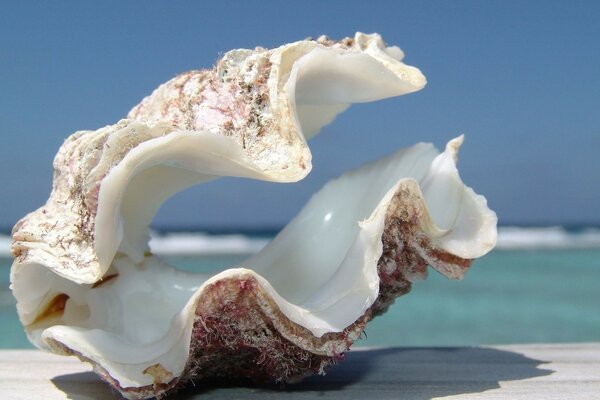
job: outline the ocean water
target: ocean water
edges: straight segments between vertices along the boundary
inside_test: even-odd
[[[600,341],[600,233],[596,230],[581,230],[570,232],[560,228],[529,229],[506,228],[501,230],[498,248],[475,262],[463,281],[450,281],[431,269],[428,279],[414,284],[412,292],[396,300],[387,313],[374,319],[366,328],[366,334],[354,346],[444,346],[490,344]],[[218,271],[242,261],[248,254],[261,248],[268,239],[237,235],[215,236],[194,233],[181,235],[155,237],[153,248],[162,253],[169,263],[185,270]],[[0,348],[31,348],[24,334],[16,313],[14,300],[9,289],[9,270],[12,259],[0,256]]]

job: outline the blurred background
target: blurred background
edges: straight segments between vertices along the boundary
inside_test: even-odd
[[[51,190],[52,158],[66,136],[78,130],[94,130],[117,121],[161,83],[186,70],[211,67],[221,54],[233,48],[271,47],[324,34],[336,39],[362,32],[379,32],[387,43],[404,49],[406,63],[420,68],[429,80],[424,90],[403,97],[354,106],[312,140],[313,171],[302,183],[285,185],[225,178],[186,191],[171,198],[156,215],[154,247],[181,268],[218,270],[236,262],[257,249],[291,219],[319,187],[342,172],[419,141],[432,142],[440,148],[459,133],[467,135],[458,166],[464,182],[486,197],[501,224],[499,248],[476,263],[464,282],[450,282],[434,273],[371,325],[360,345],[453,345],[490,343],[600,341],[600,157],[600,48],[600,3],[592,1],[545,2],[459,1],[304,1],[300,2],[252,1],[91,2],[85,1],[42,2],[23,1],[0,4],[0,182],[2,189],[0,196],[0,322],[4,333],[0,347],[27,347],[9,288],[9,232],[20,217],[42,205]]]

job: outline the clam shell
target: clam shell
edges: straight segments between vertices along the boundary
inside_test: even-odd
[[[118,123],[97,130],[76,132],[67,139],[55,157],[53,189],[47,204],[18,221],[13,230],[13,263],[11,279],[19,316],[32,343],[38,347],[91,362],[96,372],[127,398],[146,398],[164,394],[191,379],[243,376],[256,379],[295,382],[310,374],[321,373],[347,351],[372,317],[385,311],[395,297],[409,292],[413,280],[425,278],[428,264],[451,279],[461,278],[473,260],[489,251],[496,242],[496,217],[483,198],[462,183],[455,165],[462,137],[451,140],[441,154],[431,144],[418,144],[362,167],[326,184],[270,244],[250,258],[213,276],[180,272],[153,255],[148,246],[148,227],[156,210],[169,196],[187,187],[226,175],[277,182],[295,182],[311,171],[311,155],[306,141],[354,102],[372,101],[420,90],[426,83],[420,71],[401,62],[403,54],[397,47],[386,47],[380,36],[359,34],[336,42],[324,37],[292,43],[276,49],[236,50],[226,53],[212,70],[186,72],[160,86]]]

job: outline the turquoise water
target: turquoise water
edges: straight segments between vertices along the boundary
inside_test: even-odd
[[[367,338],[357,342],[355,346],[441,346],[543,342],[575,342],[600,341],[600,249],[588,250],[550,250],[496,251],[475,262],[464,281],[449,281],[431,270],[428,280],[416,283],[409,295],[399,298],[385,315],[378,317],[366,327]],[[0,325],[2,329],[0,348],[30,348],[16,315],[15,304],[9,289],[9,275],[10,259],[0,257]],[[244,256],[220,255],[216,256],[165,257],[172,264],[188,270],[215,270],[241,261]]]

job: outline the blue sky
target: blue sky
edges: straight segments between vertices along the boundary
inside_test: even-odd
[[[353,35],[355,31],[380,32],[388,44],[399,45],[406,53],[405,61],[420,68],[428,78],[428,85],[422,92],[380,102],[354,106],[311,142],[314,169],[310,176],[299,184],[275,184],[225,179],[180,193],[164,205],[154,221],[158,225],[243,227],[278,226],[289,220],[324,182],[348,169],[419,141],[429,141],[441,148],[447,140],[463,132],[467,136],[458,167],[465,182],[486,197],[502,223],[543,224],[570,223],[600,223],[600,2],[409,1],[385,2],[349,1],[256,2],[128,1],[87,1],[41,2],[17,1],[0,5],[0,185],[0,226],[7,227],[44,202],[51,188],[52,158],[65,137],[77,130],[98,128],[115,122],[160,83],[183,71],[211,66],[221,53],[234,48],[271,47],[323,33],[335,38]]]

